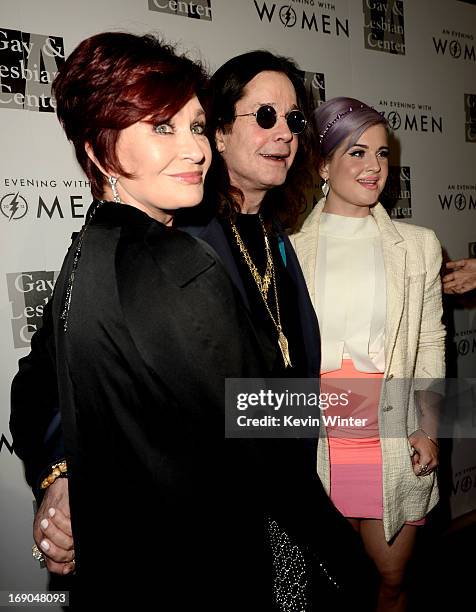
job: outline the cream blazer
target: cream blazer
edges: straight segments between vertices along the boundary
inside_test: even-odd
[[[414,521],[423,518],[439,500],[435,474],[423,477],[416,476],[413,471],[408,436],[419,427],[416,408],[409,388],[412,380],[423,389],[426,381],[445,378],[444,347],[445,331],[442,322],[442,298],[440,277],[441,247],[433,231],[425,228],[391,220],[381,204],[377,204],[371,210],[381,234],[386,283],[385,371],[378,411],[383,467],[383,523],[386,540],[391,540],[406,521]],[[314,307],[319,221],[326,200],[322,199],[307,218],[301,230],[290,238],[299,259]],[[321,427],[317,456],[317,471],[328,494],[330,489],[329,450],[325,427]]]

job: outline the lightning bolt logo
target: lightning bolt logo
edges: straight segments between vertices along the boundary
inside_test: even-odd
[[[401,120],[400,115],[396,112],[390,112],[388,116],[388,121],[391,128],[391,129],[395,130],[399,128],[401,124]]]
[[[11,193],[4,196],[0,201],[0,209],[3,215],[8,218],[9,221],[16,220],[23,218],[27,214],[28,206],[26,201],[18,192],[15,194]]]
[[[462,194],[460,193],[456,195],[455,200],[455,207],[459,210],[464,210],[466,207],[466,197]]]
[[[450,44],[450,53],[452,57],[457,59],[461,56],[462,50],[460,43],[457,41],[452,41]]]
[[[289,6],[288,9],[285,14],[285,25],[287,28],[289,21],[290,23],[291,17],[291,12]]]
[[[296,22],[296,14],[292,7],[288,5],[284,5],[281,9],[279,14],[281,22],[283,23],[284,27],[293,27]]]
[[[10,203],[10,212],[11,212],[9,220],[10,222],[19,208],[18,196],[19,192],[17,192],[14,197],[12,201]]]

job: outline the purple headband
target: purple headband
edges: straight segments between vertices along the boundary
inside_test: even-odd
[[[319,136],[319,141],[321,145],[328,131],[332,128],[335,123],[350,113],[356,110],[360,110],[366,108],[362,103],[359,108],[355,108],[351,106],[345,111],[337,114],[333,120],[327,124],[323,132]]]

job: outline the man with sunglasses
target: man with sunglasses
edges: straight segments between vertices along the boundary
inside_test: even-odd
[[[252,316],[255,326],[261,330],[275,353],[274,376],[301,377],[316,376],[320,366],[319,330],[299,264],[285,232],[296,224],[298,215],[306,206],[305,188],[310,182],[309,165],[312,161],[312,136],[307,126],[306,95],[300,72],[292,61],[265,51],[252,51],[231,59],[215,72],[211,80],[207,123],[214,156],[207,180],[204,204],[194,211],[186,212],[182,221],[186,230],[209,243],[220,255]]]
[[[264,51],[252,51],[230,59],[212,77],[207,120],[209,136],[214,156],[206,183],[204,203],[186,215],[202,215],[195,224],[183,228],[213,247],[221,257],[247,308],[255,327],[261,335],[264,350],[274,355],[273,378],[317,378],[320,370],[320,340],[318,323],[300,266],[285,230],[295,226],[306,205],[306,187],[312,187],[310,168],[314,160],[314,138],[307,121],[309,110],[302,74],[292,60]],[[359,585],[368,582],[368,562],[355,533],[344,524],[345,520],[329,501],[316,473],[317,439],[286,439],[260,440],[267,448],[269,471],[263,475],[269,504],[271,552],[275,571],[277,610],[303,610],[339,609],[369,610]],[[301,567],[301,582],[308,580],[303,590],[296,584],[290,589],[289,576],[296,575],[296,567]]]
[[[211,78],[207,131],[215,154],[207,179],[205,200],[202,205],[178,218],[181,228],[212,246],[220,256],[248,311],[269,362],[274,363],[271,376],[283,378],[317,377],[320,370],[320,343],[318,323],[299,264],[284,228],[293,228],[306,203],[304,190],[310,178],[309,166],[313,158],[313,140],[307,122],[307,98],[300,72],[292,61],[265,51],[253,51],[228,60]],[[263,526],[270,542],[269,555],[275,574],[274,609],[318,610],[330,603],[338,609],[353,598],[367,564],[359,541],[344,518],[333,507],[317,476],[315,465],[317,440],[288,439],[258,441],[261,453],[264,447],[269,469],[262,477],[267,497],[267,523]],[[46,495],[35,520],[35,541],[48,543],[49,568],[56,573],[69,572],[74,566],[62,560],[71,558],[71,549],[66,482],[58,477],[46,490]],[[61,435],[58,422],[53,418],[49,431],[48,450],[52,463],[62,459]],[[54,506],[55,514],[47,513]],[[288,607],[291,600],[296,608]],[[353,602],[356,610],[362,609]]]

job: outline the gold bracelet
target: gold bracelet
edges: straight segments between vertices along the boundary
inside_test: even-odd
[[[425,434],[426,437],[438,448],[439,448],[439,444],[437,441],[427,434],[427,432],[421,428],[419,428],[420,431]]]
[[[41,482],[40,489],[44,490],[50,486],[57,478],[68,477],[67,467],[67,463],[65,459],[60,462],[52,465],[50,474]]]

